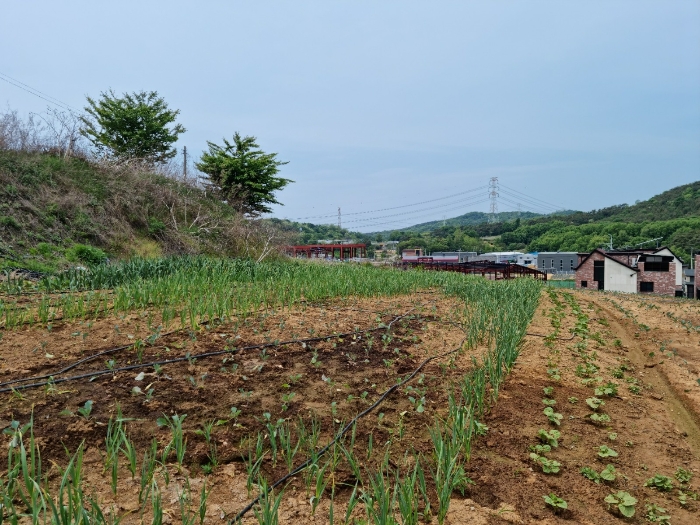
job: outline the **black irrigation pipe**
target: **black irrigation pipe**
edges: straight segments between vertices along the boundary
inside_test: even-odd
[[[182,357],[146,363],[142,363],[111,369],[105,369],[75,376],[54,379],[51,375],[49,380],[29,384],[19,385],[15,387],[0,388],[0,393],[16,391],[45,386],[49,384],[55,384],[100,376],[108,374],[115,374],[119,372],[170,364],[197,359],[212,357],[228,354],[238,354],[243,351],[272,347],[281,346],[298,343],[303,343],[326,340],[354,335],[360,333],[366,333],[385,329],[388,331],[395,322],[407,316],[413,309],[406,313],[396,317],[387,325],[361,331],[355,331],[316,337],[275,342],[249,346],[231,350],[227,350],[208,352]]]
[[[321,457],[345,434],[362,418],[371,412],[378,406],[385,401],[387,397],[405,384],[413,379],[420,370],[432,360],[444,358],[461,350],[467,338],[464,338],[458,347],[445,353],[430,357],[426,359],[408,376],[388,389],[371,405],[366,409],[358,414],[337,433],[333,440],[318,451],[317,457]],[[268,489],[271,490],[282,484],[302,471],[311,464],[313,458],[309,458],[289,473],[273,483]],[[258,503],[263,494],[259,494],[231,520],[228,521],[228,525],[233,525],[239,523],[242,517],[253,508],[256,503]]]
[[[71,364],[60,370],[49,373],[44,375],[25,378],[14,379],[6,382],[0,382],[0,388],[14,384],[51,378],[64,373],[86,362],[88,362],[103,356],[127,349],[136,345],[136,342],[131,344],[106,349],[95,354],[92,354]],[[159,335],[159,339],[165,337],[184,331],[187,328],[180,328]],[[199,323],[203,325],[210,324],[210,320],[206,320]],[[406,317],[414,308],[399,318]],[[395,319],[390,322],[389,327],[397,320]],[[368,311],[373,313],[377,313],[376,311],[366,310],[359,311]],[[364,333],[370,330],[364,330],[359,333]],[[246,347],[246,349],[251,349],[255,347]]]

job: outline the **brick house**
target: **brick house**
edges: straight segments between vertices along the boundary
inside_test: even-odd
[[[682,276],[677,268],[682,268],[680,261],[666,248],[651,250],[617,251],[607,252],[598,248],[582,258],[576,269],[576,287],[625,292],[630,293],[654,293],[673,296],[682,294]]]

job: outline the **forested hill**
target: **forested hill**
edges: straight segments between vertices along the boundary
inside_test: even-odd
[[[406,229],[416,233],[429,232],[442,227],[463,227],[467,226],[471,227],[489,222],[491,215],[483,212],[468,212],[468,213],[455,217],[447,219],[427,222],[414,225]],[[503,223],[514,220],[519,217],[522,220],[538,217],[542,215],[531,212],[501,212],[497,214],[497,223]],[[385,231],[375,232],[371,235],[378,235],[387,236],[394,230],[387,230]],[[566,214],[573,212],[568,211],[561,213]]]
[[[433,251],[448,249],[452,250],[495,249],[533,251],[587,251],[609,244],[611,235],[615,248],[631,247],[660,237],[659,244],[670,246],[679,257],[687,260],[691,248],[700,249],[700,181],[689,184],[677,187],[634,205],[620,205],[587,212],[575,212],[564,215],[551,215],[532,218],[527,220],[517,219],[494,223],[485,222],[471,226],[441,226],[429,232],[410,230],[392,232],[388,237],[402,241],[401,247],[420,246]],[[654,246],[654,242],[643,245]]]

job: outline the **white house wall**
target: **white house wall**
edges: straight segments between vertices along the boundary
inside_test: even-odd
[[[677,258],[675,256],[669,249],[666,248],[653,253],[656,255],[666,255],[674,257],[674,262],[676,266],[676,283],[675,283],[677,287],[681,287],[683,284],[683,269],[682,262]]]
[[[605,277],[605,290],[632,293],[637,293],[637,273],[633,270],[623,265],[612,259],[606,258],[604,267]]]

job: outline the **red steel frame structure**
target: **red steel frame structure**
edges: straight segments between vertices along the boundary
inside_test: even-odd
[[[402,261],[396,264],[400,269],[418,268],[422,268],[426,270],[441,271],[448,271],[478,275],[491,280],[511,279],[519,277],[530,277],[545,281],[547,280],[547,274],[538,270],[515,264],[510,263],[476,262],[455,263],[447,262],[410,261]]]
[[[359,243],[357,244],[325,244],[303,245],[287,246],[286,253],[294,258],[303,255],[307,258],[332,258],[347,259],[359,257],[360,258],[365,257],[366,253],[366,244]],[[340,256],[336,257],[336,250]]]

